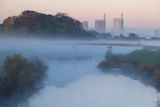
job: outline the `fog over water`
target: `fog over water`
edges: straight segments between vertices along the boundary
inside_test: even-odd
[[[124,41],[82,41],[84,42],[78,41],[65,41],[43,40],[31,39],[27,40],[23,39],[5,39],[0,39],[0,53],[9,52],[10,54],[13,52],[20,53],[25,56],[30,58],[33,56],[41,58],[45,61],[49,68],[47,73],[48,77],[45,81],[45,87],[42,91],[40,95],[35,96],[35,97],[30,99],[30,103],[31,107],[92,107],[155,107],[155,103],[157,100],[158,92],[152,87],[146,86],[142,83],[140,81],[131,79],[131,78],[120,75],[105,74],[100,71],[97,67],[100,61],[104,60],[105,54],[107,50],[107,46],[99,45],[100,46],[92,45],[80,45],[78,44],[91,43],[104,43],[108,42],[115,43],[124,43]],[[114,53],[120,53],[125,54],[140,48],[138,47],[130,47],[116,46],[112,48]],[[158,42],[160,41],[154,42],[145,42],[141,42],[145,44],[159,45]],[[138,42],[132,42],[132,44],[136,43]]]
[[[153,88],[144,86],[144,85],[139,82],[126,77],[121,76],[105,75],[88,75],[82,77],[78,80],[74,82],[63,88],[60,88],[53,85],[51,86],[47,86],[43,92],[44,93],[40,96],[36,97],[36,100],[32,102],[32,106],[35,107],[44,107],[44,106],[48,107],[52,107],[53,105],[56,107],[117,107],[115,106],[124,107],[155,107],[155,103],[157,94],[155,90]]]

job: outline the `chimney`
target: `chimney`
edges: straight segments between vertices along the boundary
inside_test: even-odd
[[[104,14],[104,21],[106,21],[106,14]]]
[[[123,19],[123,13],[121,13],[121,19]]]

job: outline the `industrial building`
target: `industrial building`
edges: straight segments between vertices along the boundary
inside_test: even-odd
[[[124,35],[124,24],[123,13],[121,13],[121,18],[114,18],[113,21],[113,35],[116,36]]]
[[[95,21],[95,28],[96,32],[101,33],[105,33],[106,31],[106,15],[104,13],[104,19],[98,20],[100,19],[96,20]]]
[[[114,34],[113,32],[114,36],[120,36],[121,32],[121,19],[119,18],[114,18],[113,21],[113,30]]]
[[[82,22],[83,29],[88,30],[88,21],[83,21],[85,22]]]
[[[121,13],[121,33],[123,36],[124,32],[124,22],[123,13]]]

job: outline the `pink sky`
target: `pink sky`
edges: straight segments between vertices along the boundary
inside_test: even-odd
[[[86,20],[90,22],[90,27],[93,27],[95,18],[96,19],[103,18],[103,14],[106,13],[107,17],[107,26],[108,28],[112,27],[112,19],[116,17],[120,17],[120,13],[123,12],[124,14],[125,21],[125,25],[126,27],[135,28],[147,28],[160,29],[160,0],[0,0],[0,22],[2,22],[6,17],[20,14],[23,10],[33,10],[44,13],[53,14],[53,15],[57,13],[58,12],[63,12],[67,13],[74,18],[75,18],[81,21],[86,21]]]

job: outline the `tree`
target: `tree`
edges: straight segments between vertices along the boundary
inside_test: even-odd
[[[22,14],[18,16],[6,18],[3,23],[4,31],[6,33],[10,32],[15,33],[18,35],[19,33],[22,37],[22,34],[28,34],[42,36],[48,37],[52,36],[58,38],[79,38],[96,38],[94,37],[96,36],[91,33],[89,33],[84,30],[83,31],[82,25],[79,21],[68,16],[67,14],[63,13],[59,13],[56,15],[48,15],[32,11],[27,10],[27,11],[22,12]]]
[[[3,24],[0,24],[0,32],[1,34],[4,30]]]
[[[3,23],[5,31],[8,32],[9,32],[13,31],[13,23],[14,17],[7,17],[9,18],[5,19]]]
[[[28,99],[36,93],[38,93],[42,87],[42,81],[45,77],[47,66],[41,61],[39,59],[29,60],[25,58],[19,54],[16,54],[12,56],[7,56],[3,64],[2,69],[0,73],[0,105],[4,105],[8,107],[9,107],[7,102],[9,102],[13,103],[12,107],[17,107],[16,103],[17,104],[27,101]],[[15,96],[15,100],[14,98]]]
[[[139,39],[139,37],[134,33],[130,33],[128,39],[133,39],[131,40]]]
[[[64,17],[68,17],[68,14],[64,13],[57,13],[55,17],[59,18]]]
[[[112,37],[111,33],[103,33],[99,35],[101,36],[100,37],[104,39],[111,39]]]

